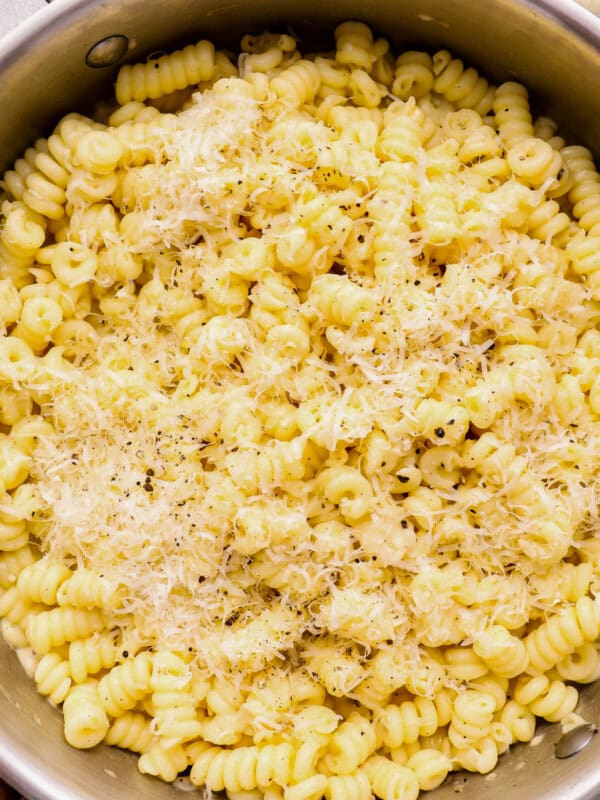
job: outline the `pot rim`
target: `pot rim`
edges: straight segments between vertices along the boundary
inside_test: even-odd
[[[39,46],[40,38],[50,35],[56,26],[60,28],[72,15],[80,13],[90,7],[102,5],[106,0],[46,0],[48,5],[39,10],[3,37],[0,41],[0,72],[9,66],[12,61],[20,57],[23,50],[32,45]],[[558,23],[576,35],[587,44],[600,49],[600,16],[595,15],[592,11],[574,0],[521,0],[522,5]]]

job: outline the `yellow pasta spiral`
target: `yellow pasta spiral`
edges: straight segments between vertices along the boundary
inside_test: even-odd
[[[418,100],[428,94],[434,86],[433,60],[428,53],[420,51],[406,51],[397,58],[392,89],[393,94],[402,100],[407,100],[411,96]]]
[[[574,145],[562,148],[561,153],[563,158],[568,167],[572,177],[572,186],[568,194],[569,200],[572,204],[572,212],[582,228],[591,236],[600,236],[600,175],[595,166],[591,152],[586,147]]]
[[[473,651],[486,662],[497,675],[510,678],[524,672],[527,667],[529,658],[524,644],[518,637],[514,636],[503,626],[495,625],[483,632],[474,639]]]
[[[546,200],[531,212],[527,221],[527,227],[530,235],[545,242],[551,242],[558,243],[561,238],[570,228],[571,224],[571,220],[567,214],[561,211],[558,203],[554,200]]]
[[[373,753],[377,746],[377,736],[375,728],[365,717],[355,712],[348,717],[331,736],[327,753],[324,757],[324,762],[328,770],[335,775],[351,773]]]
[[[190,690],[191,674],[189,668],[181,658],[173,653],[159,651],[154,655],[151,683],[152,695],[158,734],[171,740],[181,742],[193,739],[202,734],[202,724],[197,718],[193,697]]]
[[[6,590],[19,580],[18,578],[22,571],[34,563],[36,563],[36,559],[32,549],[26,542],[24,545],[9,552],[0,553],[0,589]]]
[[[82,638],[103,629],[105,624],[103,612],[97,610],[89,611],[68,607],[61,607],[29,616],[27,627],[27,634],[34,651],[39,654],[45,654],[53,648],[73,640]]]
[[[98,681],[88,681],[87,683],[76,685],[71,688],[63,704],[65,740],[74,747],[81,749],[89,749],[100,743],[104,739],[109,727],[109,722],[98,693]]]
[[[410,769],[395,763],[384,756],[373,756],[365,763],[364,768],[368,776],[375,795],[383,800],[396,800],[400,798],[404,800],[416,800],[419,793],[419,784],[416,774]]]
[[[423,123],[424,116],[422,111],[414,105],[414,101],[405,103],[395,100],[384,112],[384,125],[377,141],[376,151],[380,158],[401,161],[409,161],[416,160],[425,138]]]
[[[89,675],[98,674],[101,670],[110,668],[116,663],[117,653],[114,634],[110,632],[101,632],[84,639],[79,639],[70,643],[68,659],[73,680],[77,683],[83,683]]]
[[[44,219],[21,203],[13,203],[6,214],[4,225],[0,233],[0,267],[4,270],[8,270],[10,275],[19,278],[33,264],[37,253],[44,242],[46,234]]]
[[[121,106],[132,100],[140,102],[150,98],[154,99],[211,78],[215,68],[215,49],[213,44],[205,39],[195,44],[156,59],[152,59],[143,64],[125,65],[120,69],[115,86],[117,101]]]
[[[438,728],[448,725],[451,715],[451,707],[450,698],[447,692],[442,692],[435,696],[433,700],[422,697],[417,697],[412,701],[405,701],[397,705],[389,704],[381,711],[377,722],[384,744],[391,748],[397,748],[404,744],[411,744],[417,741],[419,737],[433,735]]]
[[[63,702],[71,686],[71,676],[68,662],[63,660],[57,653],[48,653],[41,658],[36,668],[34,675],[37,690],[44,696],[48,696],[52,703],[58,704]]]
[[[112,717],[118,717],[125,711],[133,708],[139,700],[151,691],[152,654],[145,651],[129,659],[119,666],[115,667],[102,677],[99,683],[99,694],[106,712]]]
[[[336,42],[336,60],[339,64],[357,67],[369,72],[376,58],[373,46],[373,36],[368,26],[363,23],[354,21],[346,21],[337,26],[334,33]]]
[[[360,769],[350,775],[328,777],[327,787],[325,791],[325,796],[326,800],[371,800],[372,796],[369,778],[364,770]]]
[[[532,713],[551,722],[558,722],[574,710],[578,701],[578,692],[574,687],[568,686],[560,680],[550,680],[545,674],[534,677],[523,675],[517,679],[513,693],[515,702],[528,707]]]
[[[313,281],[310,296],[310,301],[326,320],[343,325],[348,325],[368,319],[375,307],[375,298],[369,290],[362,287],[343,276],[328,274],[319,277]]]
[[[35,169],[26,176],[22,199],[25,205],[42,216],[54,220],[60,219],[65,215],[66,189],[73,166],[73,158],[76,144],[81,135],[99,126],[91,120],[80,115],[71,114],[63,118],[47,142],[39,141],[36,145],[37,153],[34,160]]]
[[[268,787],[273,784],[285,786],[292,782],[295,752],[294,748],[288,743],[276,745],[267,745],[263,747],[240,747],[230,750],[214,747],[207,750],[195,761],[190,774],[190,781],[197,786],[208,785],[216,791],[226,790],[234,792],[249,791],[259,786]]]
[[[79,568],[65,581],[61,585],[57,592],[57,604],[63,606],[68,605],[80,608],[90,608],[94,607],[107,609],[113,606],[116,600],[116,589],[108,580],[91,569]]]
[[[29,534],[25,521],[5,522],[0,522],[0,551],[4,551],[8,552],[21,550],[29,542]]]
[[[565,250],[568,258],[575,272],[581,275],[586,275],[590,281],[594,275],[600,271],[600,235],[589,235],[581,230],[580,234],[572,238],[566,245]]]
[[[21,573],[17,581],[17,589],[21,597],[29,599],[34,602],[39,602],[48,605],[55,605],[57,593],[62,584],[71,577],[72,573],[64,564],[45,558],[25,568]]]
[[[458,108],[472,108],[483,117],[491,110],[494,96],[494,88],[471,67],[465,68],[463,62],[458,59],[453,58],[449,51],[441,50],[433,55],[433,74],[435,78],[432,89],[449,101],[455,103]]]
[[[533,675],[545,672],[587,641],[595,641],[600,633],[600,603],[588,597],[582,597],[573,605],[553,616],[525,638],[525,644],[529,657],[528,672]]]
[[[142,773],[156,776],[167,782],[171,782],[175,780],[178,774],[188,767],[188,760],[185,752],[183,748],[180,744],[172,744],[167,740],[158,739],[140,758],[138,762],[138,768]]]
[[[150,719],[141,713],[129,711],[116,718],[111,725],[104,740],[108,744],[139,753],[147,752],[153,743],[155,737],[150,728]]]
[[[534,130],[529,106],[528,91],[520,84],[512,81],[504,83],[497,87],[493,102],[493,108],[496,124],[499,134],[508,149],[523,140],[534,136]]]
[[[321,81],[319,70],[312,61],[301,59],[277,75],[270,83],[271,87],[278,97],[294,106],[300,106],[311,101],[315,96],[319,88]]]
[[[495,699],[491,694],[474,690],[468,690],[458,696],[455,702],[450,724],[448,731],[448,736],[452,744],[458,749],[466,747],[488,735],[496,707]]]

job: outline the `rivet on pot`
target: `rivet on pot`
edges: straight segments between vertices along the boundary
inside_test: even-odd
[[[89,67],[96,68],[110,67],[115,64],[124,56],[127,51],[129,43],[128,37],[121,35],[112,35],[104,38],[91,47],[86,56],[86,63]]]
[[[555,746],[555,756],[558,758],[568,758],[579,752],[588,745],[597,730],[596,726],[586,723],[578,726],[562,736]]]

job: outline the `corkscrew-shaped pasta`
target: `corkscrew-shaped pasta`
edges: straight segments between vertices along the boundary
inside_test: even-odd
[[[64,564],[44,558],[24,568],[17,579],[17,589],[21,597],[27,598],[33,602],[55,605],[58,590],[63,583],[71,577],[72,573]]]
[[[17,549],[11,551],[0,553],[0,588],[5,591],[16,583],[22,571],[34,563],[36,563],[36,558],[31,547],[27,544]]]
[[[457,750],[454,755],[454,763],[467,771],[475,772],[486,774],[492,771],[498,762],[498,746],[494,739],[489,735],[471,743],[470,746]]]
[[[372,33],[368,26],[363,23],[352,21],[346,21],[337,26],[335,30],[336,51],[335,58],[338,63],[345,66],[357,67],[369,72],[378,56],[374,50]]]
[[[178,774],[183,771],[188,767],[188,759],[183,747],[179,744],[172,744],[168,741],[159,740],[151,746],[148,751],[143,753],[138,762],[138,768],[140,772],[158,777],[167,782],[173,782]]]
[[[25,205],[35,212],[52,220],[58,220],[63,217],[66,200],[66,188],[73,169],[73,158],[76,144],[82,134],[98,126],[92,120],[76,114],[70,114],[61,121],[53,134],[46,142],[40,140],[36,145],[37,154],[34,161],[35,169],[26,176],[22,199]]]
[[[529,708],[534,715],[541,717],[551,722],[558,722],[574,710],[578,701],[578,693],[575,687],[567,685],[559,680],[551,680],[545,675],[540,675],[533,677],[522,675],[516,681],[513,694],[516,702]]]
[[[521,140],[510,147],[507,154],[507,161],[514,174],[518,176],[523,182],[535,187],[539,186],[553,179],[552,187],[557,185],[557,177],[562,168],[562,159],[561,154],[553,149],[548,143],[534,137]]]
[[[535,731],[535,716],[531,710],[526,706],[521,704],[515,700],[509,700],[502,709],[499,718],[501,723],[507,726],[511,734],[514,741],[527,742],[533,738]]]
[[[122,664],[111,669],[99,682],[99,693],[106,712],[112,717],[118,717],[124,712],[133,708],[140,699],[151,692],[151,677],[153,657],[151,653],[144,651],[134,657],[127,660]]]
[[[559,204],[554,200],[547,200],[531,212],[527,221],[527,228],[530,235],[545,242],[553,242],[557,243],[560,238],[570,227],[572,222],[568,215],[560,210]]]
[[[379,135],[376,147],[377,154],[383,159],[391,159],[399,161],[410,161],[415,159],[425,139],[425,132],[423,126],[424,113],[412,102],[403,103],[395,100],[384,112],[384,125]]]
[[[32,604],[29,600],[23,598],[19,595],[16,587],[12,586],[0,596],[0,616],[13,625],[21,626],[26,625],[30,615],[41,608],[41,606]]]
[[[531,585],[533,590],[542,597],[570,603],[574,603],[588,593],[594,570],[592,564],[588,562],[583,562],[577,565],[566,563],[557,565],[540,576],[531,577]]]
[[[344,97],[350,78],[350,70],[336,63],[334,59],[316,56],[314,63],[319,72],[321,83],[319,91],[319,95],[338,95]],[[337,108],[343,108],[343,106],[332,106],[331,111]]]
[[[12,170],[8,170],[3,177],[2,184],[6,189],[10,196],[16,200],[21,201],[26,187],[26,179],[28,175],[35,171],[35,159],[37,155],[37,150],[33,147],[28,147],[22,157],[16,160],[13,166]]]
[[[562,148],[561,154],[571,174],[573,183],[568,195],[572,208],[573,215],[578,221],[580,226],[591,236],[600,236],[600,175],[595,166],[591,152],[585,147],[574,145]]]
[[[351,73],[349,83],[349,88],[353,102],[359,107],[365,107],[371,109],[376,109],[379,105],[382,99],[387,93],[387,88],[374,80],[364,70],[358,69],[354,69]]]
[[[153,671],[151,681],[152,695],[158,734],[173,741],[184,742],[200,736],[202,732],[202,724],[197,718],[193,697],[190,690],[191,672],[183,660],[173,653],[160,651],[155,654],[153,661]]]
[[[321,80],[319,71],[313,62],[302,59],[281,72],[271,80],[270,85],[276,95],[289,104],[297,107],[313,100],[320,86]]]
[[[543,116],[537,118],[534,122],[534,132],[535,136],[548,142],[555,150],[562,150],[565,146],[565,141],[562,136],[556,135],[557,125],[551,118]]]
[[[304,473],[304,463],[302,459],[302,449],[298,446],[300,442],[282,442],[273,447],[259,452],[252,458],[249,453],[232,454],[228,461],[228,471],[235,483],[243,489],[249,491],[256,488],[274,486],[286,480],[299,479]]]
[[[500,710],[506,703],[510,684],[508,678],[499,675],[492,671],[481,677],[468,682],[469,688],[492,695],[495,701],[495,711]]]
[[[161,119],[156,122],[149,122],[136,119],[124,122],[113,129],[113,134],[119,142],[122,148],[122,160],[125,165],[139,166],[160,161],[164,150],[164,141],[171,123],[171,117],[167,115],[161,115]],[[118,187],[115,192],[118,199]]]
[[[345,519],[352,522],[359,519],[369,512],[373,505],[373,492],[366,478],[357,470],[351,467],[330,467],[322,471],[317,478],[317,485],[328,502],[339,505],[340,511]]]
[[[67,642],[83,638],[103,629],[105,624],[103,612],[97,610],[89,611],[68,607],[62,607],[31,615],[27,622],[27,635],[35,652],[42,655]]]
[[[152,732],[150,719],[143,713],[128,711],[114,720],[108,730],[104,740],[107,744],[138,753],[144,753],[150,749],[156,738]]]
[[[332,735],[328,747],[328,751],[324,758],[324,762],[328,770],[335,775],[341,775],[353,772],[358,767],[374,752],[377,746],[377,735],[374,726],[364,717],[357,713],[353,713],[339,727]]]
[[[195,44],[143,64],[125,65],[120,69],[115,86],[117,101],[121,106],[132,100],[141,102],[149,98],[156,98],[210,79],[215,70],[215,49],[213,44],[205,39]]]
[[[110,669],[116,663],[118,651],[115,641],[115,635],[110,632],[101,632],[84,639],[79,639],[70,643],[68,659],[74,683],[83,683],[89,675],[94,675],[105,669]]]
[[[448,50],[441,50],[433,55],[433,74],[435,78],[433,85],[433,90],[441,95],[447,100],[455,104],[459,108],[472,108],[479,114],[483,116],[491,110],[494,99],[494,88],[471,67],[465,68],[463,62],[454,58]]]
[[[80,608],[111,608],[116,600],[116,589],[106,579],[90,569],[79,568],[65,581],[61,584],[57,592],[56,599],[57,603],[62,606],[68,605]]]
[[[242,37],[240,44],[241,51],[245,53],[256,54],[263,53],[273,48],[279,49],[285,53],[292,53],[296,48],[296,39],[292,36],[288,34],[270,33],[266,32],[258,35],[246,34]]]
[[[14,522],[0,522],[0,551],[11,552],[20,550],[27,545],[29,538],[29,534],[25,521],[16,521]]]
[[[524,644],[521,639],[513,635],[503,626],[495,625],[483,632],[474,640],[473,647],[474,652],[486,662],[495,674],[508,678],[514,677],[525,671],[528,665],[529,658]]]
[[[19,276],[33,264],[38,250],[44,243],[46,232],[43,218],[33,212],[21,203],[12,203],[7,211],[3,228],[0,234],[0,263],[4,269],[8,268],[11,275]]]
[[[48,697],[51,702],[57,705],[63,702],[72,684],[69,663],[61,658],[57,653],[48,653],[41,658],[36,667],[34,677],[36,683],[36,687],[40,694]]]
[[[393,94],[402,100],[407,100],[410,96],[418,100],[426,96],[431,90],[434,84],[433,61],[428,53],[420,51],[406,51],[397,58],[392,89]]]
[[[504,83],[497,87],[493,102],[495,121],[498,132],[506,147],[510,148],[519,143],[534,136],[534,130],[530,110],[528,93],[524,86],[518,83],[510,81]]]
[[[88,681],[87,683],[76,685],[71,688],[63,704],[64,724],[65,737],[68,743],[79,749],[89,749],[100,743],[104,739],[109,727],[109,721],[99,695],[97,681]]]
[[[489,732],[496,706],[494,697],[490,694],[473,690],[468,690],[456,698],[448,731],[448,736],[452,744],[458,749],[469,746],[474,742],[485,737]]]
[[[75,149],[74,158],[76,165],[98,175],[112,176],[123,154],[123,147],[120,141],[110,130],[92,130],[79,138]]]
[[[410,769],[395,763],[384,756],[373,756],[363,765],[371,783],[371,787],[376,796],[384,800],[396,800],[400,797],[404,800],[416,800],[419,793],[419,783],[416,774]]]
[[[359,769],[350,775],[328,777],[327,787],[325,791],[325,796],[326,800],[371,800],[372,796],[370,781],[366,773],[363,769]]]
[[[430,748],[426,747],[410,756],[405,765],[414,772],[417,778],[419,784],[419,788],[423,791],[430,791],[440,786],[447,776],[452,767],[452,761],[446,754],[438,749]]]
[[[294,749],[290,744],[284,743],[277,745],[267,745],[263,747],[240,747],[230,750],[214,747],[203,752],[193,765],[190,775],[191,782],[197,786],[208,785],[216,791],[227,790],[233,792],[249,791],[258,787],[268,787],[272,785],[286,786],[294,780]]]
[[[308,302],[322,315],[324,320],[342,325],[350,325],[368,319],[369,315],[374,311],[376,303],[374,296],[367,290],[343,276],[329,274],[320,276],[313,281]]]
[[[600,236],[590,236],[581,230],[580,234],[572,238],[566,245],[565,250],[575,272],[581,275],[587,276],[588,280],[592,281],[600,269]]]
[[[583,684],[590,683],[600,678],[600,657],[595,645],[590,642],[585,642],[572,653],[556,665],[556,671],[561,678],[566,681],[571,681]]]
[[[412,744],[420,737],[433,735],[438,728],[448,725],[452,714],[451,696],[444,691],[437,694],[432,701],[423,697],[417,697],[412,701],[405,701],[398,705],[390,704],[385,707],[380,714],[377,722],[384,744],[391,748],[397,748],[404,744]]]
[[[588,597],[581,597],[575,604],[556,614],[525,638],[525,645],[529,658],[528,672],[533,675],[545,672],[554,666],[587,641],[595,641],[600,633],[600,606],[598,602]]]

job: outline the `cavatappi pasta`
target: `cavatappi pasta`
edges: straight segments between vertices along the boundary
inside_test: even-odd
[[[600,530],[598,512],[600,429],[600,179],[589,151],[561,140],[551,119],[532,117],[526,89],[515,81],[494,86],[447,51],[393,53],[360,22],[338,25],[332,53],[301,54],[290,34],[245,35],[237,62],[205,41],[142,65],[122,67],[116,82],[117,106],[97,120],[71,113],[3,176],[0,237],[0,609],[2,633],[28,665],[40,693],[63,707],[66,740],[79,749],[105,742],[137,752],[141,771],[172,782],[179,774],[237,800],[413,800],[457,769],[488,773],[508,746],[534,737],[536,717],[559,722],[575,711],[578,685],[600,677]]]

